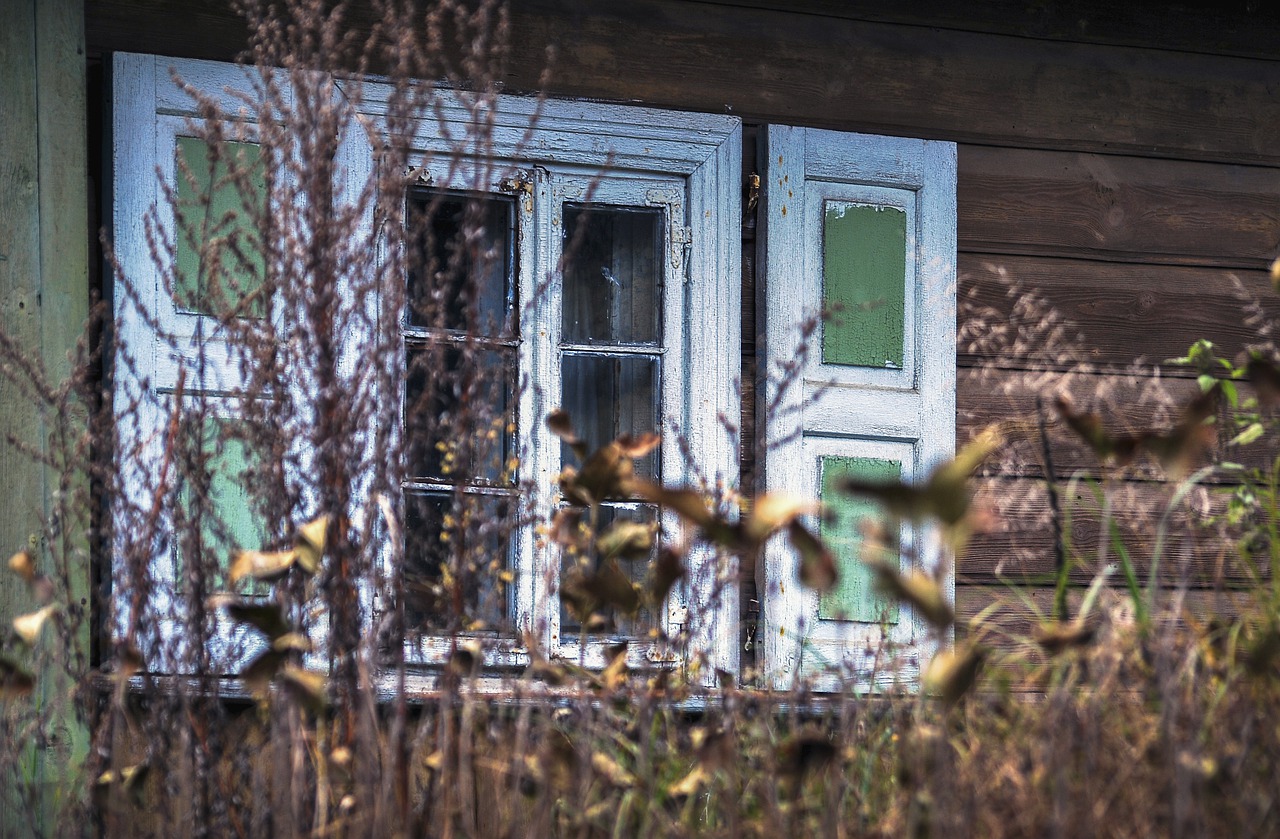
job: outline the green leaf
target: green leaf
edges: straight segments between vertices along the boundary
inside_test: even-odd
[[[1246,445],[1254,442],[1263,436],[1265,429],[1263,425],[1257,421],[1248,426],[1231,440],[1231,445]]]

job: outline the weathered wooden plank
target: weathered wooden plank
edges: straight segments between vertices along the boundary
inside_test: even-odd
[[[877,0],[699,0],[717,5],[794,11],[809,14],[890,23],[922,25],[1046,40],[1159,48],[1193,52],[1273,59],[1280,51],[1272,34],[1280,19],[1277,9],[1261,4],[1232,7],[1227,5],[1143,0],[1124,3],[1089,0],[1066,2],[1027,3],[1022,0],[989,0],[980,4],[958,4],[944,0],[925,0],[907,5],[882,3]]]
[[[1103,367],[1127,366],[1137,362],[1154,365],[1183,354],[1197,338],[1212,340],[1223,358],[1234,358],[1246,345],[1262,342],[1261,326],[1250,318],[1248,310],[1256,301],[1271,318],[1280,318],[1280,298],[1269,289],[1267,273],[1261,270],[1230,270],[1100,262],[1085,260],[961,253],[959,258],[961,291],[958,363],[962,366],[996,365],[1015,368],[1048,365],[1061,369],[1087,364]],[[1164,365],[1163,375],[1189,375],[1186,369]],[[1041,299],[1033,306],[1028,293]]]
[[[1103,472],[1096,456],[1062,419],[1053,401],[1060,394],[1070,399],[1078,411],[1097,412],[1109,434],[1125,434],[1171,430],[1185,406],[1202,391],[1194,379],[1112,374],[1059,374],[987,369],[964,369],[958,376],[957,438],[960,446],[992,423],[1003,423],[1006,444],[982,466],[983,475],[1043,477],[1045,473],[1037,416],[1037,397],[1041,402],[1055,475],[1063,479],[1079,474],[1098,476]],[[1265,438],[1247,446],[1228,445],[1237,428],[1227,415],[1231,408],[1225,399],[1220,404],[1217,444],[1194,465],[1230,461],[1265,469],[1276,455],[1276,443]],[[1154,460],[1144,455],[1114,475],[1128,479],[1161,479],[1167,475]],[[1232,483],[1239,479],[1226,472],[1208,478],[1213,483]],[[1241,399],[1247,399],[1253,391],[1241,382],[1238,386]]]
[[[1058,485],[1073,584],[1088,584],[1104,563],[1117,565],[1110,584],[1124,585],[1117,552],[1103,523],[1114,521],[1141,583],[1146,584],[1162,522],[1165,533],[1156,573],[1165,585],[1184,584],[1194,587],[1247,585],[1268,575],[1263,556],[1247,563],[1234,553],[1234,544],[1219,525],[1209,524],[1209,518],[1225,509],[1227,496],[1214,488],[1193,488],[1180,502],[1175,497],[1176,485],[1138,482],[1114,484],[1107,489],[1111,502],[1099,502],[1090,484],[1064,482]],[[975,502],[991,521],[985,532],[976,534],[957,561],[957,581],[967,584],[1001,581],[1052,584],[1054,569],[1053,535],[1047,491],[1043,481],[1029,478],[989,479],[976,480]]]
[[[581,0],[526,0],[511,9],[513,40],[505,83],[512,91],[537,89],[549,46],[556,48],[550,94],[642,102],[659,107],[735,113],[751,120],[1015,146],[1113,152],[1233,162],[1276,162],[1280,103],[1269,91],[1280,78],[1280,65],[1273,62],[1155,50],[1077,44],[747,8],[733,10],[676,0],[638,0],[625,4],[588,3]],[[165,51],[195,57],[230,58],[243,47],[243,29],[219,0],[162,0],[143,6],[123,0],[91,0],[86,9],[93,50]]]
[[[40,167],[38,137],[38,90],[35,3],[6,3],[6,22],[0,29],[0,78],[5,79],[5,92],[0,101],[0,207],[4,208],[0,220],[0,328],[20,346],[38,355],[40,344]],[[15,451],[6,441],[0,440],[0,474],[5,475],[6,513],[0,517],[0,551],[6,556],[19,549],[38,550],[44,491],[43,476],[26,454]],[[5,379],[0,377],[0,434],[14,437],[22,443],[39,448],[41,441],[41,421],[38,409]],[[6,625],[15,614],[30,607],[30,594],[20,586],[4,585],[0,587],[0,621]]]
[[[1280,212],[1273,197],[1280,191],[1280,169],[1210,163],[1146,159],[1133,156],[1087,154],[965,145],[959,149],[959,246],[962,251],[1066,256],[1096,259],[1241,268],[1265,268],[1280,252]]]
[[[1021,587],[1014,589],[1002,586],[957,586],[955,603],[959,636],[981,637],[984,643],[997,650],[1021,650],[1037,656],[1032,631],[1052,612],[1054,589],[1045,587]],[[1214,617],[1230,619],[1246,613],[1257,603],[1252,593],[1229,590],[1188,590],[1166,589],[1159,592],[1157,604],[1162,610],[1181,605],[1181,613],[1200,621]],[[1099,598],[1099,608],[1126,608],[1127,592],[1110,589]],[[1069,592],[1068,599],[1072,614],[1076,614],[1082,602],[1084,589],[1076,588]],[[974,620],[981,614],[982,621]]]

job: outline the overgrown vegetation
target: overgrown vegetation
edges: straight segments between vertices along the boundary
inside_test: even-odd
[[[809,501],[654,483],[637,465],[658,445],[656,434],[589,442],[564,412],[543,420],[578,462],[557,481],[564,504],[549,521],[532,521],[532,485],[512,479],[516,445],[498,377],[507,312],[475,284],[496,259],[486,208],[462,191],[430,191],[421,173],[479,167],[475,183],[522,182],[487,156],[507,32],[501,5],[438,3],[424,13],[386,0],[365,44],[349,37],[343,4],[296,0],[283,8],[245,3],[253,34],[242,98],[188,88],[204,118],[188,128],[201,141],[146,224],[152,259],[167,294],[214,315],[209,333],[179,334],[147,307],[138,283],[117,260],[115,315],[129,309],[185,360],[165,388],[98,307],[69,382],[52,383],[22,347],[0,334],[2,374],[47,417],[55,502],[38,549],[14,553],[9,584],[29,587],[32,610],[14,621],[0,658],[0,790],[6,835],[279,836],[1075,836],[1264,835],[1280,832],[1280,591],[1280,457],[1273,458],[1280,375],[1273,346],[1260,344],[1241,360],[1219,359],[1203,340],[1177,361],[1199,372],[1194,393],[1152,396],[1141,428],[1119,429],[1105,413],[1110,393],[1082,402],[1072,332],[1045,301],[1011,284],[1013,316],[968,306],[960,339],[1010,359],[1050,346],[1067,372],[1026,373],[1017,385],[1037,397],[1037,416],[985,429],[923,487],[846,485],[881,499],[892,516],[938,520],[958,553],[1024,500],[974,494],[970,476],[985,463],[1029,459],[1071,488],[1047,506],[1054,602],[1036,603],[1015,583],[965,626],[931,574],[899,566],[882,533],[894,523],[869,523],[862,550],[886,591],[955,642],[926,669],[919,689],[762,692],[728,673],[709,689],[684,635],[640,622],[682,584],[691,545],[749,559],[769,538],[789,539],[802,556],[801,584],[830,587],[839,565],[815,533]],[[559,595],[583,638],[600,626],[650,626],[672,656],[652,669],[629,668],[625,644],[608,648],[600,667],[545,656],[530,633],[516,668],[497,653],[520,632],[501,607],[511,576],[498,545],[533,527],[567,556]],[[1248,584],[1188,610],[1192,575],[1182,534],[1204,525]],[[406,138],[445,107],[465,109],[470,129],[433,160],[413,159]],[[1126,469],[1163,475],[1138,546],[1121,527]],[[366,76],[378,71],[391,85],[384,131],[357,118]],[[672,510],[680,528],[606,514],[602,501],[623,496]],[[421,463],[460,478],[435,506],[412,507]],[[342,146],[355,135],[375,146],[377,166],[362,175],[345,168]],[[1089,465],[1072,476],[1047,428],[1066,428]],[[439,667],[407,661],[423,632],[438,640]],[[1096,540],[1077,541],[1072,517],[1096,516]],[[250,513],[228,516],[225,497],[239,487]],[[208,193],[227,189],[238,197],[228,214]],[[1230,437],[1239,462],[1221,460],[1217,437]]]

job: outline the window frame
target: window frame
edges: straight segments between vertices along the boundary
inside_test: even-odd
[[[739,416],[740,330],[740,231],[741,123],[738,117],[687,113],[578,101],[548,101],[503,95],[498,98],[486,158],[532,173],[535,212],[549,211],[554,172],[575,172],[584,183],[603,171],[603,183],[645,177],[682,186],[654,199],[668,212],[668,255],[673,262],[663,341],[674,364],[664,361],[667,414],[663,445],[664,482],[686,484],[703,474],[716,486],[737,487],[737,444],[720,419]],[[142,308],[162,315],[160,324],[169,328],[182,317],[205,318],[163,309],[159,277],[150,260],[144,219],[152,207],[160,207],[160,229],[172,229],[156,172],[169,156],[162,138],[164,122],[200,118],[189,98],[171,79],[174,71],[190,85],[217,96],[230,114],[241,106],[233,91],[250,91],[246,69],[218,62],[118,53],[113,64],[113,228],[116,253],[125,274],[139,284]],[[692,631],[688,650],[707,659],[703,677],[710,685],[717,669],[738,672],[738,595],[735,572],[709,548],[695,548],[689,555],[688,602],[710,604],[709,616]],[[540,423],[558,398],[523,387],[518,406],[523,483],[533,488],[533,517],[544,520],[553,503],[553,483],[559,467],[559,444]],[[581,655],[588,665],[603,664],[604,641],[587,650],[572,649],[536,621],[537,604],[554,602],[543,573],[552,560],[533,561],[533,528],[520,528],[522,566],[516,584],[516,632],[540,631],[543,649],[555,655]],[[117,402],[125,406],[156,385],[155,377],[162,369],[157,336],[142,310],[125,294],[114,294],[120,341],[150,353],[138,359],[138,378],[121,374],[114,385]],[[466,106],[445,101],[433,122],[424,123],[412,140],[415,152],[437,161],[453,160],[459,136],[444,136],[440,126],[464,127],[476,117]],[[540,346],[524,337],[534,324],[521,322],[521,373],[533,380],[558,382],[558,348]],[[390,87],[373,81],[363,83],[360,118],[381,127]],[[370,146],[353,136],[341,151],[357,182],[374,165]],[[487,664],[527,664],[529,654],[516,639],[493,646]],[[122,421],[122,434],[144,434],[162,429],[167,418],[153,411]],[[550,225],[538,225],[529,246],[540,256],[557,252]],[[636,644],[630,654],[637,667],[672,663],[646,645]],[[417,664],[442,664],[440,647],[410,650]],[[520,308],[539,277],[521,264]],[[698,462],[686,469],[672,428],[678,428]],[[133,469],[154,466],[157,442]],[[669,608],[669,620],[683,619],[685,603]],[[471,166],[454,166],[453,187]],[[377,619],[373,593],[365,591],[365,602]],[[126,494],[142,483],[123,479]],[[151,564],[169,561],[161,550]],[[192,386],[209,390],[207,381]]]

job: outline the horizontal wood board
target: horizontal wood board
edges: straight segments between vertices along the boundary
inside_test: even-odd
[[[1019,147],[1094,151],[1239,163],[1280,163],[1280,102],[1270,92],[1280,79],[1280,63],[1157,49],[1048,41],[922,25],[903,25],[749,8],[734,9],[676,0],[638,0],[625,4],[565,0],[526,0],[513,6],[511,56],[504,81],[511,90],[538,89],[550,45],[555,50],[549,93],[643,103],[659,107],[737,114],[746,119],[807,125]],[[231,58],[241,50],[244,28],[218,0],[157,0],[144,6],[124,0],[88,0],[86,12],[90,50],[157,51],[195,57]],[[1151,48],[1160,46],[1153,30]]]

